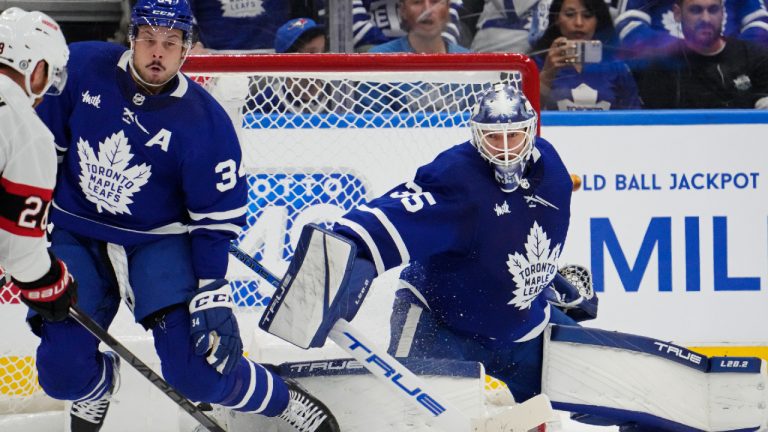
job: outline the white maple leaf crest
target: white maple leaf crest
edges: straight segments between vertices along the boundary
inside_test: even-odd
[[[674,12],[672,10],[668,10],[661,16],[662,24],[669,34],[670,35],[680,39],[684,39],[683,38],[681,23],[675,20],[674,16]]]
[[[262,15],[265,10],[263,3],[263,0],[220,0],[221,8],[223,17],[237,17],[241,18],[246,17],[256,17]]]
[[[581,83],[580,85],[572,89],[571,92],[572,100],[564,99],[557,101],[558,110],[563,111],[580,111],[601,110],[606,111],[611,109],[611,103],[603,100],[598,102],[598,91],[592,88],[585,83]]]
[[[132,214],[128,206],[134,201],[130,198],[145,185],[151,176],[151,167],[147,164],[136,165],[129,167],[129,162],[133,158],[127,138],[122,130],[109,137],[99,144],[99,152],[97,157],[88,142],[80,138],[77,144],[81,170],[80,177],[80,185],[87,199],[95,204],[99,214],[105,210],[113,214]]]
[[[504,116],[510,116],[514,113],[518,103],[517,100],[511,99],[507,97],[505,92],[497,92],[495,98],[487,102],[488,109],[490,110],[490,114],[495,117]]]
[[[513,255],[508,253],[508,269],[517,287],[513,292],[513,298],[508,302],[521,310],[531,307],[533,301],[551,281],[557,271],[557,264],[559,257],[561,245],[557,244],[550,252],[550,240],[539,224],[535,221],[529,233],[525,246],[526,252],[525,256],[517,252]]]

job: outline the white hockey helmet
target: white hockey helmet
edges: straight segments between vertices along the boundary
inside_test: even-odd
[[[59,25],[47,15],[38,11],[27,12],[17,7],[12,7],[7,9],[0,14],[0,64],[6,65],[22,74],[25,79],[25,90],[33,101],[45,94],[60,94],[66,83],[66,66],[69,56],[69,50]],[[32,92],[31,85],[31,77],[36,66],[41,59],[47,63],[47,82],[40,94]]]
[[[470,126],[472,133],[472,142],[482,157],[494,167],[495,178],[504,192],[513,192],[523,183],[523,177],[532,155],[537,127],[537,114],[528,100],[519,89],[507,84],[497,83],[479,97],[470,121]]]

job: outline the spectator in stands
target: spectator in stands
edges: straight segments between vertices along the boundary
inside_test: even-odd
[[[442,33],[448,24],[449,10],[448,0],[400,0],[400,18],[402,27],[408,31],[407,35],[370,49],[369,53],[423,53],[427,54],[448,53],[469,53],[468,49],[444,39]],[[467,108],[460,105],[466,100],[457,101],[451,96],[464,93],[456,90],[456,84],[447,84],[436,86],[424,83],[399,83],[395,85],[383,84],[374,88],[368,84],[362,84],[357,88],[360,104],[358,108],[375,113],[389,111],[396,113],[416,112],[420,110],[433,111]]]
[[[225,0],[190,0],[194,15],[198,24],[199,40],[203,47],[210,50],[223,51],[271,51],[278,26],[291,18],[311,15],[313,2],[309,0],[263,0],[259,1]],[[200,52],[200,47],[195,51]]]
[[[674,17],[675,0],[659,0],[655,1],[639,0],[628,0],[623,3],[615,22],[622,46],[627,52],[627,56],[636,57],[650,57],[664,55],[677,49],[678,41],[683,37],[679,23]],[[723,0],[724,14],[723,34],[727,37],[738,38],[757,42],[768,43],[768,13],[762,0]]]
[[[533,57],[540,69],[540,81],[542,104],[543,109],[564,111],[584,110],[640,109],[641,105],[636,84],[629,68],[624,62],[616,60],[611,47],[615,45],[616,35],[608,7],[603,0],[553,0],[549,12],[549,27],[535,45],[534,51],[543,53]],[[577,41],[590,41],[595,40],[602,42],[602,58],[596,62],[582,62],[582,58],[576,54]]]
[[[536,9],[532,14],[532,18],[528,36],[528,41],[531,46],[536,45],[537,41],[542,37],[544,33],[549,27],[549,11],[553,0],[538,0]],[[609,7],[611,19],[615,22],[619,10],[614,5],[619,2],[616,0],[604,0]]]
[[[276,53],[320,53],[327,52],[327,39],[324,27],[319,25],[313,20],[309,18],[297,18],[287,22],[280,27],[277,32],[274,41],[274,48]]]
[[[322,113],[330,110],[331,102],[328,96],[331,90],[325,81],[317,78],[264,77],[253,83],[247,105],[247,111],[267,114],[276,112],[285,113]],[[325,32],[325,28],[309,18],[296,18],[280,26],[274,40],[274,49],[276,53],[285,54],[299,53],[310,54],[327,53],[327,38]]]
[[[409,52],[414,53],[459,53],[470,52],[467,49],[447,39],[442,36],[449,24],[450,10],[448,0],[398,0],[400,4],[399,14],[402,28],[407,31],[406,35],[374,47],[368,52],[377,53]]]
[[[684,39],[676,44],[674,52],[662,58],[657,59],[645,70],[637,71],[640,93],[647,108],[753,108],[768,109],[768,48],[761,44],[722,36],[722,29],[726,14],[722,0],[677,0],[674,9],[675,20],[680,23]]]
[[[472,51],[479,52],[510,52],[525,53],[529,52],[531,47],[528,41],[529,30],[533,15],[536,11],[539,0],[485,0],[482,12],[477,25],[477,32],[474,37],[471,47]]]
[[[375,45],[379,45],[401,37],[405,36],[407,31],[401,24],[400,11],[402,0],[352,0],[353,44],[356,52],[366,52]],[[462,8],[462,0],[445,0],[450,2],[450,19],[443,32],[443,38],[452,43],[458,44],[461,39],[459,20],[459,14]],[[326,14],[325,10],[321,10],[321,14]]]

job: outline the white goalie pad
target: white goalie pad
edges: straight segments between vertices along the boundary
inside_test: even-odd
[[[286,363],[280,365],[279,375],[296,379],[312,394],[322,400],[334,414],[343,432],[438,432],[443,430],[428,423],[423,415],[411,405],[398,398],[393,398],[391,392],[366,370],[361,363],[353,359],[331,359]],[[480,363],[464,361],[437,359],[399,359],[411,370],[447,399],[467,417],[483,420],[474,422],[475,426],[466,432],[526,432],[542,423],[538,419],[525,424],[520,417],[546,418],[541,411],[552,413],[547,397],[528,403],[515,405],[510,393],[506,407],[489,402],[484,370]],[[264,417],[232,412],[226,420],[226,428],[231,432],[281,431],[278,421]],[[506,420],[505,414],[512,418]],[[515,426],[509,427],[512,422]]]
[[[259,323],[262,329],[302,348],[309,348],[321,328],[325,326],[329,328],[334,324],[328,321],[327,315],[329,308],[345,284],[356,253],[356,247],[352,242],[324,229],[310,224],[305,226],[288,270]],[[290,289],[294,285],[298,289]]]
[[[768,392],[765,360],[748,357],[707,357],[670,343],[644,337],[587,328],[550,325],[545,332],[542,391],[549,396],[555,408],[613,419],[634,420],[666,430],[690,430],[713,431],[752,430],[765,426],[768,419]]]

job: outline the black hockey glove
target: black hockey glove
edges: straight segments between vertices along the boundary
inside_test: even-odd
[[[68,317],[70,306],[76,303],[77,283],[69,272],[64,262],[57,258],[49,251],[52,263],[49,271],[38,280],[31,282],[21,282],[13,278],[11,284],[19,289],[21,301],[48,321],[62,321]]]

